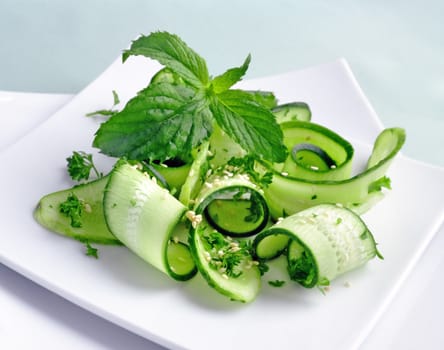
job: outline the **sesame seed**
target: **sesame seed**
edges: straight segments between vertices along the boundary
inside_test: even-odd
[[[318,170],[320,169],[316,166],[310,166],[310,169],[314,170]]]
[[[285,177],[286,177],[290,174],[287,172],[281,172],[281,175]]]
[[[83,206],[85,211],[85,212],[90,213],[92,212],[92,208],[91,208],[90,204],[86,203],[85,202]]]

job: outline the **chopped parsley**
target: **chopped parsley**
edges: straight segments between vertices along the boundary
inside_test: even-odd
[[[98,249],[91,246],[89,242],[87,242],[89,241],[85,242],[86,252],[85,254],[88,256],[93,257],[97,259],[98,259]]]
[[[271,286],[276,287],[282,287],[285,283],[285,281],[281,280],[271,280],[269,282],[268,280],[268,284]]]
[[[84,209],[84,204],[74,193],[70,193],[67,198],[64,202],[60,203],[59,209],[61,213],[70,218],[71,222],[71,226],[75,228],[79,228],[82,226],[81,219]]]
[[[263,188],[267,187],[271,184],[273,175],[272,172],[267,172],[260,174],[255,168],[255,158],[251,155],[239,158],[234,157],[229,160],[227,164],[230,170],[234,173],[244,173],[248,175],[252,181]]]
[[[97,169],[94,164],[92,154],[89,154],[82,151],[73,151],[72,155],[66,159],[68,164],[67,165],[68,172],[72,179],[77,181],[84,180],[89,180],[91,170],[93,170],[97,177],[102,177],[102,175]]]
[[[213,232],[203,234],[202,237],[204,242],[206,253],[206,258],[211,268],[228,277],[238,278],[242,273],[242,264],[253,266],[253,262],[250,253],[251,249],[251,242],[247,240],[239,241],[227,238],[217,231],[211,231]]]

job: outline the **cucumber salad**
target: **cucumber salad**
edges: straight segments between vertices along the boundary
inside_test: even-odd
[[[165,32],[154,32],[147,36],[140,36],[123,54],[123,62],[137,54],[158,61],[162,66],[145,87],[120,110],[114,109],[92,112],[88,116],[101,115],[105,120],[96,132],[92,146],[116,161],[110,173],[103,174],[95,166],[92,155],[82,151],[74,151],[67,159],[69,175],[76,183],[73,187],[46,195],[40,200],[34,213],[35,218],[41,225],[54,232],[77,239],[86,245],[88,255],[98,257],[97,249],[91,244],[123,245],[145,261],[177,281],[187,281],[199,273],[214,290],[235,301],[250,302],[257,297],[268,269],[268,262],[279,257],[286,260],[288,279],[308,288],[328,286],[332,280],[380,255],[373,236],[360,216],[383,198],[385,189],[390,189],[390,180],[386,174],[391,162],[406,141],[403,128],[386,128],[376,139],[365,169],[352,175],[353,146],[337,133],[313,121],[309,105],[303,102],[280,104],[272,92],[243,90],[233,87],[245,74],[250,63],[249,55],[242,64],[214,77],[209,75],[205,60],[183,42],[178,36]],[[282,286],[284,281],[267,281],[274,286]],[[114,100],[118,103],[118,96],[113,90]]]

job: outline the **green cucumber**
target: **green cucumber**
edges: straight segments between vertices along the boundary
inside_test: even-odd
[[[109,181],[105,188],[103,203],[105,219],[109,229],[124,245],[144,260],[176,280],[184,280],[192,277],[194,270],[189,268],[193,263],[191,255],[187,256],[182,249],[176,247],[169,251],[171,237],[187,208],[182,204],[165,189],[159,186],[156,181],[147,174],[140,171],[137,166],[133,166],[126,162],[120,160],[111,173]],[[177,266],[177,262],[183,259],[186,266],[183,270]],[[175,259],[174,254],[178,254]]]
[[[141,162],[145,170],[152,176],[156,177],[163,187],[169,190],[173,194],[178,197],[181,189],[188,177],[191,166],[192,165],[187,163],[176,165],[170,165],[168,161],[160,164],[154,163]]]
[[[241,242],[229,239],[216,231],[203,221],[196,228],[191,230],[190,245],[191,251],[199,271],[210,286],[223,295],[233,300],[247,303],[253,301],[259,293],[261,284],[261,275],[258,267],[252,259],[248,249]],[[241,247],[239,251],[231,252],[234,246]],[[233,267],[231,263],[235,260],[239,262]],[[234,253],[237,257],[233,258]]]
[[[352,145],[346,140],[332,130],[318,124],[299,121],[294,121],[281,124],[284,137],[284,143],[289,151],[289,155],[283,164],[275,164],[274,169],[287,176],[314,181],[323,181],[342,180],[350,177],[354,152]]]
[[[196,266],[192,257],[189,246],[181,242],[170,241],[167,248],[167,255],[168,269],[169,273],[174,279],[179,280],[188,280],[196,274],[197,270]]]
[[[222,171],[221,173],[215,174],[208,178],[195,201],[194,211],[198,214],[204,214],[210,225],[220,232],[230,236],[241,237],[245,237],[253,235],[259,232],[267,225],[269,218],[269,210],[262,189],[252,182],[246,174],[235,174],[228,171]]]
[[[281,220],[271,227],[257,235],[253,243],[256,255],[260,259],[270,259],[269,252],[275,250],[276,245],[282,247],[282,243],[288,240],[287,253],[288,271],[291,279],[308,288],[325,285],[334,279],[350,270],[360,267],[373,258],[380,255],[377,250],[375,240],[365,224],[357,214],[346,208],[331,204],[322,204],[305,210]]]
[[[257,170],[260,172],[273,171],[273,182],[263,190],[273,218],[284,217],[322,203],[339,203],[351,209],[360,214],[366,211],[375,203],[383,197],[382,186],[373,186],[387,179],[386,174],[391,163],[405,142],[405,131],[400,128],[389,128],[382,131],[375,142],[368,166],[364,171],[352,177],[341,180],[329,181],[313,180],[291,176],[265,163],[257,163]]]
[[[304,121],[309,122],[311,119],[311,111],[309,105],[304,102],[293,102],[279,105],[275,107],[270,111],[275,115],[277,123],[282,123],[292,121]]]
[[[205,142],[195,151],[195,158],[191,165],[186,179],[180,190],[179,201],[187,207],[192,205],[192,202],[201,188],[206,175],[207,169],[209,169],[208,159],[209,155],[209,142]]]
[[[246,152],[242,149],[240,145],[234,141],[217,125],[215,125],[211,136],[209,141],[210,143],[210,152],[211,156],[209,160],[210,164],[213,168],[217,168],[226,164],[232,158],[241,158],[245,156]]]
[[[311,170],[324,171],[328,171],[333,168],[337,168],[337,163],[321,148],[309,143],[301,143],[294,146],[291,153],[291,157],[296,164]]]
[[[103,213],[103,192],[108,180],[108,176],[83,184],[78,185],[72,188],[49,194],[41,198],[34,213],[35,220],[46,228],[52,231],[78,240],[92,243],[109,244],[121,244],[119,240],[108,230]],[[61,204],[65,202],[70,195],[74,195],[82,204],[83,209],[80,219],[80,227],[73,227],[69,216],[62,214],[60,210]]]

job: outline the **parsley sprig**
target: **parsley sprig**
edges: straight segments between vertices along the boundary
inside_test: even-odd
[[[141,55],[158,61],[180,78],[180,82],[174,81],[153,81],[128,102],[124,108],[102,124],[96,134],[93,145],[110,156],[141,160],[160,161],[174,158],[187,159],[193,150],[211,136],[215,123],[247,152],[256,158],[268,160],[272,162],[281,162],[285,159],[287,151],[282,141],[283,137],[282,132],[267,104],[262,102],[266,95],[230,88],[244,76],[249,66],[251,57],[247,57],[241,66],[229,69],[221,75],[211,78],[205,60],[183,42],[178,36],[165,32],[155,32],[147,36],[142,36],[133,42],[130,48],[123,53],[123,62],[131,56]]]
[[[82,151],[73,151],[72,155],[66,159],[67,161],[67,169],[69,174],[73,180],[81,181],[82,180],[88,180],[92,169],[97,177],[101,177],[102,175],[97,169],[94,163],[92,154],[89,154]]]

